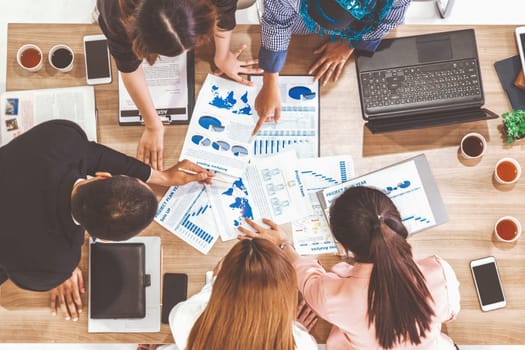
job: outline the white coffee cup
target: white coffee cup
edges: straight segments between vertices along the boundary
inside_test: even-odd
[[[481,157],[484,155],[487,148],[487,144],[486,140],[483,135],[478,133],[472,132],[465,135],[462,139],[460,144],[460,148],[462,156],[466,159],[476,159]]]
[[[42,68],[43,64],[43,54],[41,48],[34,44],[25,44],[18,49],[17,54],[17,62],[21,68],[27,71],[32,72],[37,72]]]
[[[494,231],[496,238],[500,241],[509,243],[517,241],[521,237],[522,227],[520,221],[516,218],[512,216],[504,216],[499,218],[496,223],[494,227]]]
[[[57,70],[61,72],[68,72],[72,70],[74,61],[74,53],[72,49],[68,46],[63,44],[54,45],[50,50],[48,54],[48,60],[51,66]]]
[[[496,164],[494,172],[494,176],[497,182],[501,184],[512,184],[518,181],[521,175],[521,167],[518,161],[513,158],[506,157],[499,160]]]

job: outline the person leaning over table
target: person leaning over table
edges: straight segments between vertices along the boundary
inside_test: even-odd
[[[299,256],[289,242],[287,236],[276,224],[269,220],[263,221],[271,228],[265,228],[248,220],[257,233],[241,227],[240,231],[248,237],[266,238],[283,248],[296,269],[299,289],[308,304],[318,315],[334,325],[327,340],[326,350],[363,349],[414,349],[451,350],[456,349],[453,341],[441,331],[441,324],[455,318],[460,309],[459,283],[454,272],[448,263],[436,256],[413,260],[410,244],[406,240],[408,233],[394,204],[386,194],[368,187],[355,187],[347,190],[338,198],[330,209],[330,227],[335,237],[355,258],[355,264],[341,263],[335,265],[329,273],[315,259]]]
[[[163,149],[164,127],[157,113],[148,89],[141,63],[144,58],[153,65],[159,55],[170,56],[177,56],[213,38],[215,45],[214,62],[218,69],[215,74],[225,74],[232,79],[244,84],[251,85],[252,83],[239,75],[259,73],[263,71],[250,66],[257,64],[257,60],[242,61],[238,59],[245,46],[234,52],[230,51],[231,34],[235,26],[235,13],[237,0],[97,0],[97,8],[99,12],[98,22],[102,31],[108,39],[109,51],[115,60],[127,90],[140,112],[144,121],[145,129],[139,142],[137,153],[137,158],[159,170],[163,170]]]
[[[305,308],[303,303],[300,307],[301,314],[297,315],[298,299],[296,275],[293,267],[282,250],[267,240],[255,238],[238,241],[214,270],[214,277],[196,294],[187,300],[179,303],[170,311],[169,323],[175,341],[174,345],[159,347],[143,344],[139,345],[138,350],[152,349],[173,350],[243,350],[247,349],[258,350],[318,350],[317,344],[303,324],[309,329],[315,324],[316,318],[309,308]],[[298,315],[302,324],[295,320]]]
[[[255,108],[259,116],[259,120],[253,132],[254,135],[265,121],[278,121],[280,117],[281,101],[279,86],[279,73],[284,66],[292,34],[307,34],[316,33],[331,38],[312,53],[320,55],[307,74],[314,74],[314,80],[320,80],[323,86],[332,78],[335,82],[341,74],[345,64],[355,48],[361,51],[374,52],[384,36],[404,21],[404,17],[411,0],[264,0],[264,11],[261,21],[261,47],[259,53],[259,66],[264,70],[263,85],[255,100]]]
[[[58,305],[65,319],[77,320],[82,308],[81,294],[84,290],[82,274],[78,266],[86,230],[92,237],[116,241],[125,240],[137,234],[151,222],[157,209],[157,198],[148,185],[181,185],[192,181],[211,182],[213,174],[186,160],[164,171],[156,170],[142,162],[100,144],[88,141],[85,133],[77,124],[64,120],[54,120],[37,125],[0,148],[0,222],[0,284],[9,279],[20,288],[35,291],[51,291],[50,310],[56,315]],[[194,176],[178,170],[179,166],[198,172]]]

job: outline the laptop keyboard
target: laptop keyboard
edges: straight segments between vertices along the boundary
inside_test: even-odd
[[[386,112],[410,108],[420,108],[441,105],[479,101],[482,101],[482,89],[476,59],[468,59],[460,61],[430,64],[423,66],[399,68],[365,73],[361,73],[361,83],[365,110],[369,112],[379,111]]]

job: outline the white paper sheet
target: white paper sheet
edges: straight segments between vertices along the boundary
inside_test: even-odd
[[[217,226],[211,209],[211,205],[206,191],[204,185],[195,182],[182,186],[171,186],[161,200],[155,217],[155,221],[202,253],[207,254],[219,236]]]
[[[236,177],[242,176],[251,155],[251,134],[255,125],[255,112],[253,108],[253,101],[255,97],[255,91],[253,87],[249,87],[235,82],[214,76],[209,74],[203,84],[197,100],[181,153],[180,159],[188,159],[208,169]]]
[[[48,120],[57,119],[64,119],[76,122],[86,133],[89,140],[93,141],[97,141],[97,124],[95,102],[95,95],[93,86],[79,86],[77,87],[15,91],[4,92],[1,96],[0,103],[1,108],[0,119],[0,137],[1,145],[5,144],[34,126]]]
[[[353,159],[349,156],[335,156],[329,157],[299,159],[298,164],[303,184],[309,195],[313,211],[312,215],[296,220],[292,222],[292,233],[295,249],[301,255],[334,254],[338,252],[337,247],[332,235],[322,208],[316,196],[316,192],[325,188],[346,182],[354,176]]]
[[[243,177],[235,180],[231,185],[215,183],[207,188],[209,192],[213,210],[222,240],[227,240],[236,238],[239,232],[234,228],[243,224],[243,218],[247,217],[259,222],[262,218],[268,218],[279,224],[286,223],[296,219],[304,217],[312,213],[312,208],[308,195],[304,189],[301,179],[297,170],[297,158],[294,152],[286,152],[271,157],[254,159],[247,168]]]
[[[188,64],[186,55],[181,55],[174,57],[160,56],[153,66],[145,61],[141,64],[143,69],[146,81],[153,104],[159,116],[163,122],[168,123],[175,121],[187,121],[189,118],[188,109],[188,92],[187,69]],[[119,89],[119,121],[124,124],[129,123],[131,124],[142,123],[143,121],[137,108],[124,85],[120,71],[118,75]]]
[[[319,157],[319,82],[313,82],[313,76],[293,75],[281,75],[279,79],[282,103],[280,119],[278,123],[269,122],[265,123],[255,136],[253,143],[253,153],[254,157],[266,156],[286,151],[295,151],[299,158]],[[250,76],[258,91],[262,86],[262,76]]]

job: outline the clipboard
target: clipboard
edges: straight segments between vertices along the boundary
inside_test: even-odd
[[[183,55],[172,57],[160,56],[155,65],[150,65],[145,60],[142,64],[143,69],[146,77],[146,81],[157,113],[164,125],[189,124],[195,102],[195,78],[194,51],[192,50]],[[118,76],[119,102],[119,125],[144,125],[143,119],[137,107],[129,95],[123,82],[121,73],[119,71]]]
[[[329,208],[338,196],[351,187],[364,185],[376,188],[382,191],[390,197],[400,212],[402,220],[410,235],[447,222],[448,214],[437,185],[425,155],[421,154],[355,178],[342,184],[327,188],[316,193],[327,220],[329,221]],[[416,201],[417,210],[409,206]]]

